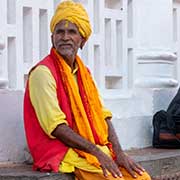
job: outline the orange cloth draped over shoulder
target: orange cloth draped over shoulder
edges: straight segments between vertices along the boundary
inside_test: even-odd
[[[78,71],[79,75],[78,76],[79,88],[75,82],[71,73],[71,68],[67,64],[63,58],[57,53],[55,49],[52,49],[56,55],[59,69],[62,79],[63,83],[68,95],[70,103],[71,109],[75,123],[76,128],[74,130],[83,137],[88,140],[94,144],[107,145],[109,144],[108,139],[108,128],[106,122],[103,117],[102,109],[103,109],[102,105],[100,101],[98,91],[88,70],[82,62],[78,55],[76,58],[76,62],[78,66]],[[76,150],[80,155],[86,158],[89,163],[99,166],[99,163],[96,157],[84,152],[80,151],[81,150]],[[80,94],[84,94],[82,98]],[[82,93],[79,93],[80,90]]]
[[[72,113],[75,121],[77,133],[86,139],[95,144],[106,145],[109,143],[107,139],[108,137],[108,132],[107,125],[104,119],[102,110],[103,108],[99,98],[98,92],[90,74],[78,56],[76,56],[76,62],[78,66],[78,77],[77,75],[78,81],[78,88],[71,74],[71,70],[67,64],[59,54],[53,48],[54,54],[56,54],[58,65],[60,72],[63,84],[67,92],[70,103]],[[71,0],[67,0],[62,2],[58,5],[50,25],[52,34],[56,25],[62,20],[67,20],[73,23],[77,26],[80,33],[87,41],[91,33],[91,27],[88,15],[85,9],[81,3],[76,3]],[[96,157],[84,152],[80,151],[81,150],[76,150],[80,155],[86,158],[89,163],[99,166],[99,163]],[[82,92],[79,95],[79,90]]]

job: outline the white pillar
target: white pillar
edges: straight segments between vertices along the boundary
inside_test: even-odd
[[[134,1],[134,31],[135,53],[136,65],[134,74],[135,78],[134,84],[139,87],[150,87],[154,88],[159,87],[170,87],[177,86],[177,83],[175,71],[176,62],[177,58],[173,51],[173,18],[172,0],[142,0],[140,1]]]
[[[2,51],[5,47],[5,45],[1,35],[0,36],[0,53],[1,55]]]
[[[2,57],[3,59],[2,52],[5,47],[5,43],[2,37],[1,32],[0,35],[0,64],[2,61]],[[5,88],[7,87],[8,81],[8,80],[2,77],[2,73],[1,71],[0,74],[0,89]],[[3,71],[3,66],[1,70],[2,71]]]
[[[6,16],[6,4],[7,4],[5,0],[1,0],[0,3],[0,13],[1,11],[0,20],[0,89],[5,88],[6,88],[8,84],[7,75],[6,57],[5,49],[6,47],[6,37],[5,33],[6,29],[5,24],[6,18],[5,14]]]

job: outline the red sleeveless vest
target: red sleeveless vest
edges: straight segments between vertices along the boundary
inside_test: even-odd
[[[25,92],[24,101],[24,123],[27,142],[32,156],[34,161],[33,170],[48,171],[58,172],[60,163],[63,159],[68,149],[68,147],[59,140],[50,138],[45,133],[41,127],[38,120],[34,109],[31,102],[29,94],[29,83],[27,80],[27,84]],[[56,91],[59,105],[61,109],[65,114],[68,122],[69,127],[73,129],[73,118],[70,104],[69,99],[63,86],[63,82],[59,72],[59,68],[57,62],[57,58],[52,49],[50,55],[41,61],[34,67],[33,67],[31,71],[39,65],[45,65],[50,71],[56,82]],[[95,139],[96,144],[99,144],[99,140],[96,132],[89,117],[86,102],[84,99],[84,94],[85,94],[80,75],[79,70],[77,73],[77,78],[81,99],[88,117],[89,122]]]
[[[68,149],[68,147],[58,140],[56,139],[52,139],[47,136],[42,129],[37,118],[36,114],[31,102],[29,94],[29,83],[27,80],[27,85],[25,90],[24,103],[24,123],[27,142],[29,149],[34,161],[33,168],[34,170],[47,171],[58,172],[60,163],[63,159]],[[64,90],[63,85],[60,81],[62,81],[60,77],[58,75],[58,69],[56,65],[56,64],[51,56],[48,56],[45,58],[35,66],[32,70],[38,66],[39,65],[44,65],[49,68],[56,82],[57,92],[57,94],[59,105],[64,113],[66,114],[66,117],[69,125],[72,129],[72,116],[68,99],[66,95]]]

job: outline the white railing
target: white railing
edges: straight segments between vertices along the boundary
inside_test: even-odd
[[[87,1],[83,0],[81,2],[85,5],[89,13],[93,30],[93,34],[90,39],[88,43],[81,54],[82,57],[90,67],[99,87],[104,92],[110,95],[121,94],[125,90],[132,87],[132,73],[128,71],[128,67],[132,68],[133,64],[133,45],[129,46],[128,42],[133,40],[133,28],[132,23],[133,10],[132,6],[133,2],[132,0],[91,0]]]
[[[89,14],[93,30],[93,33],[83,50],[80,54],[85,62],[90,68],[95,78],[100,89],[107,93],[115,95],[121,94],[134,86],[135,80],[136,77],[141,76],[141,69],[146,74],[142,65],[142,52],[139,56],[137,53],[138,47],[135,47],[134,39],[137,34],[133,29],[137,26],[134,22],[138,23],[137,19],[138,5],[139,1],[127,0],[74,0],[83,3]],[[49,24],[55,7],[61,0],[30,0],[0,0],[0,36],[3,37],[5,48],[1,49],[0,62],[0,78],[7,82],[8,79],[8,88],[13,89],[23,89],[29,69],[49,52],[51,45]],[[173,16],[174,28],[174,51],[178,58],[180,57],[180,42],[179,38],[180,26],[180,8],[178,0],[174,0]],[[180,72],[176,69],[176,73],[175,77],[180,77]],[[137,71],[138,67],[141,67],[139,75]],[[177,67],[179,67],[179,61],[177,61]],[[143,1],[144,5],[148,2]],[[149,59],[147,64],[148,67]]]
[[[25,0],[0,0],[0,10],[1,14],[0,19],[0,29],[4,38],[5,48],[2,52],[1,63],[0,61],[2,71],[1,75],[4,79],[8,79],[8,88],[13,89],[23,89],[26,77],[28,72],[31,67],[45,55],[48,51],[50,46],[49,27],[49,22],[53,12],[54,5],[53,1],[49,0],[44,1],[42,0],[31,0],[33,1]]]
[[[2,52],[1,61],[1,76],[8,80],[8,88],[17,89],[23,89],[24,85],[29,69],[38,61],[47,54],[51,46],[49,26],[50,19],[53,13],[54,8],[59,2],[59,0],[45,0],[47,1],[39,0],[0,0],[0,10],[1,14],[0,19],[0,29],[5,40],[5,48]],[[128,66],[128,53],[130,54],[129,58],[132,57],[132,47],[128,47],[127,34],[132,40],[132,28],[127,32],[127,26],[132,27],[132,22],[127,22],[127,16],[130,21],[132,21],[132,1],[122,0],[81,0],[89,13],[93,30],[93,34],[86,45],[84,49],[80,54],[86,63],[90,67],[99,87],[104,90],[113,91],[118,91],[128,87],[128,74],[125,68]]]
[[[172,12],[173,16],[173,38],[174,46],[173,44],[174,48],[174,53],[177,57],[176,67],[175,70],[175,74],[177,78],[178,81],[180,81],[180,67],[179,69],[180,65],[180,1],[178,0],[173,0],[173,14]]]

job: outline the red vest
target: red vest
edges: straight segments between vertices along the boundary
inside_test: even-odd
[[[30,99],[29,92],[29,82],[27,82],[27,86],[25,91],[24,102],[24,120],[25,130],[27,141],[28,147],[29,145],[30,152],[33,158],[34,162],[33,168],[34,170],[58,172],[60,163],[63,159],[68,149],[68,147],[58,140],[49,138],[49,136],[45,134],[40,125]],[[57,94],[59,105],[64,113],[66,114],[66,117],[69,125],[72,129],[72,116],[70,108],[69,101],[66,96],[65,91],[62,84],[61,79],[58,75],[58,68],[55,61],[51,56],[48,56],[36,65],[33,69],[37,67],[36,66],[40,65],[44,65],[49,68],[56,82],[57,92]]]

